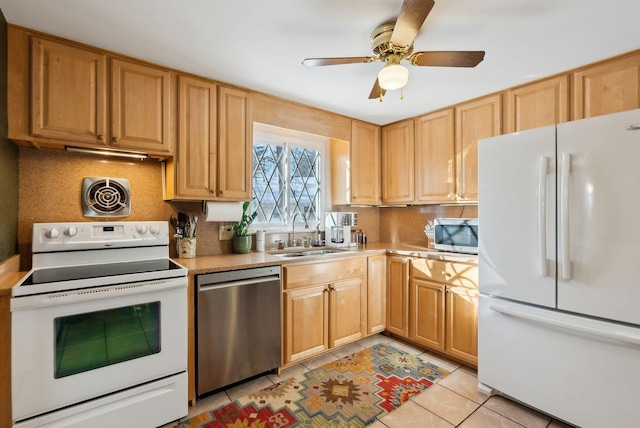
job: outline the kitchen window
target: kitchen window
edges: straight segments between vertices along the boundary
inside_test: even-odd
[[[295,223],[304,224],[304,218],[312,228],[323,219],[324,215],[324,160],[325,144],[319,139],[306,134],[295,133],[277,128],[256,125],[254,132],[252,172],[252,208],[258,212],[254,225],[258,228],[278,229],[290,226],[294,216],[299,212]]]

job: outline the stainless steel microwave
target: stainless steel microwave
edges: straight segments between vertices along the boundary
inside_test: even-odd
[[[464,218],[437,218],[434,222],[434,245],[435,249],[443,251],[448,251],[461,253],[478,254],[478,219]]]

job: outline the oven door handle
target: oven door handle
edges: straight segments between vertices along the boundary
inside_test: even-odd
[[[187,277],[180,277],[163,280],[121,284],[102,287],[96,287],[45,294],[33,295],[12,298],[10,304],[11,311],[25,310],[85,302],[108,299],[118,297],[152,293],[178,288],[187,288]]]

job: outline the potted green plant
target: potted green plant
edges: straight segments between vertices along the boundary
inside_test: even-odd
[[[250,202],[248,201],[243,203],[243,211],[241,219],[239,222],[234,222],[233,227],[234,234],[233,241],[233,251],[236,253],[249,253],[252,245],[252,236],[248,234],[248,229],[257,216],[257,210],[250,214],[247,213]]]

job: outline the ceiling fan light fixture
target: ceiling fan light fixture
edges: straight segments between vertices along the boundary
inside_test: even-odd
[[[399,64],[389,64],[382,69],[378,74],[378,79],[380,87],[386,90],[394,90],[402,88],[408,83],[408,75],[409,73],[407,68]]]

